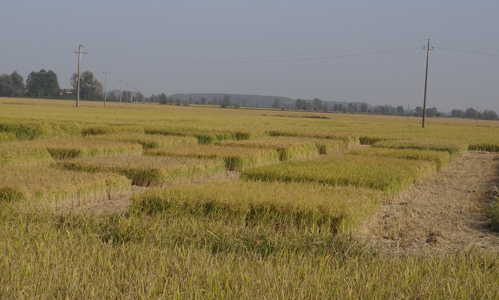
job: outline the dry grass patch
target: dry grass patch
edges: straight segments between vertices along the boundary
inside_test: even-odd
[[[91,172],[112,172],[122,174],[131,180],[133,185],[142,186],[162,186],[180,179],[204,177],[221,173],[225,170],[225,166],[224,162],[220,160],[183,157],[145,156],[139,156],[121,155],[118,156],[83,158],[68,161],[64,161],[59,163],[64,169]]]
[[[249,148],[239,147],[220,146],[210,145],[194,145],[192,146],[187,146],[158,149],[151,149],[144,152],[145,155],[160,156],[167,156],[188,157],[214,159],[221,159],[225,162],[225,166],[228,171],[240,171],[248,167],[265,164],[279,162],[279,155],[276,150],[268,149]]]
[[[130,181],[122,175],[98,173],[92,174],[88,173],[64,170],[53,168],[46,166],[2,166],[0,170],[2,177],[0,184],[0,202],[12,202],[25,201],[26,205],[32,205],[44,207],[56,205],[66,202],[71,202],[74,206],[78,206],[87,203],[107,200],[119,193],[130,190]]]

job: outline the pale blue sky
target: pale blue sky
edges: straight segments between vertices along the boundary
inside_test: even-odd
[[[225,0],[141,1],[3,0],[0,12],[1,39],[0,48],[0,73],[10,73],[16,70],[26,79],[31,71],[52,70],[57,73],[61,88],[70,88],[69,77],[77,71],[77,56],[74,52],[81,43],[83,47],[82,70],[90,70],[104,83],[103,71],[108,67],[108,90],[118,89],[121,77],[147,96],[163,92],[167,94],[207,92],[253,94],[339,101],[364,101],[373,105],[422,106],[423,99],[426,52],[423,47],[429,37],[435,49],[430,54],[428,106],[444,110],[473,108],[499,110],[499,1],[429,0],[409,1],[337,1],[255,0],[249,1]]]

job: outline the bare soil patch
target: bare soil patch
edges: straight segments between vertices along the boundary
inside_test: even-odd
[[[365,241],[389,255],[410,254],[425,254],[448,253],[461,250],[478,249],[499,251],[499,233],[490,230],[490,220],[487,215],[488,209],[498,195],[499,177],[499,154],[475,151],[470,151],[458,157],[439,172],[433,174],[421,182],[387,201],[374,216],[365,222],[358,233],[361,240]]]

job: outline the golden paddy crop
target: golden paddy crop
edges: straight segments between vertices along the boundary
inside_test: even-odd
[[[351,150],[347,154],[368,156],[377,157],[393,157],[395,158],[431,161],[436,164],[436,169],[439,170],[451,160],[451,155],[446,151],[425,150],[407,149],[385,148],[369,148],[365,149],[361,149]]]
[[[333,232],[350,230],[357,221],[374,212],[382,201],[383,193],[378,191],[368,189],[347,187],[334,187],[317,184],[305,184],[291,183],[287,184],[276,182],[220,182],[191,187],[184,186],[177,188],[162,190],[153,190],[134,196],[132,209],[136,212],[153,213],[163,213],[167,210],[175,214],[208,215],[213,218],[220,219],[229,218],[239,220],[244,224],[254,226],[263,226],[270,222],[278,230],[283,231],[299,229],[306,231],[333,230]]]
[[[10,142],[0,143],[0,165],[28,165],[44,163],[52,161],[53,159],[49,152],[46,148],[37,146],[30,142],[22,141],[16,141]]]
[[[313,182],[335,186],[349,186],[366,187],[380,190],[390,194],[396,193],[409,186],[435,169],[434,165],[430,162],[424,161],[407,160],[388,157],[377,157],[374,159],[368,156],[350,155],[337,156],[308,161],[287,161],[280,164],[262,167],[257,167],[244,170],[241,176],[243,180],[294,182],[306,183],[307,182]]]
[[[198,143],[198,141],[195,137],[173,136],[168,136],[157,134],[131,133],[116,133],[112,134],[107,134],[97,135],[92,138],[96,140],[119,142],[133,143],[142,145],[144,149],[160,148],[167,147],[177,146],[194,145]]]
[[[186,146],[157,149],[151,149],[144,152],[145,155],[160,156],[167,156],[188,157],[212,159],[220,159],[224,161],[226,169],[230,171],[240,171],[251,166],[273,163],[279,162],[279,155],[277,151],[270,149],[263,149],[225,146],[205,145],[195,145],[191,146]]]
[[[127,155],[119,155],[117,156],[95,157],[89,157],[60,162],[59,165],[66,169],[89,172],[112,172],[124,175],[131,180],[133,185],[142,186],[162,186],[180,179],[186,179],[202,177],[207,177],[214,174],[221,173],[226,169],[223,161],[214,159],[204,159],[184,157],[145,156]]]
[[[63,159],[80,157],[91,156],[117,154],[141,154],[143,150],[142,146],[138,144],[120,142],[116,142],[97,139],[90,137],[84,138],[53,139],[45,140],[39,140],[31,142],[33,146],[46,149],[55,159]]]
[[[0,167],[0,172],[2,176],[0,183],[0,202],[16,202],[23,201],[23,205],[27,206],[44,207],[56,206],[61,203],[70,203],[77,206],[85,203],[108,200],[118,193],[130,190],[130,181],[123,176],[107,173],[98,173],[92,174],[88,173],[64,170],[49,167],[45,165],[23,166],[4,166]]]

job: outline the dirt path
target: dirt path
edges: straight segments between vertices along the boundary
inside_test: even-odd
[[[364,223],[358,234],[361,239],[390,255],[405,254],[423,254],[446,253],[474,248],[499,251],[499,233],[492,232],[489,227],[489,220],[486,215],[486,209],[498,194],[499,178],[499,154],[483,152],[470,151],[456,159],[437,173],[433,174],[420,183],[416,184],[406,191],[387,201],[375,215]]]

